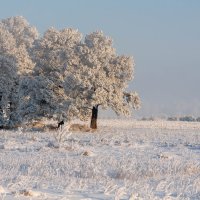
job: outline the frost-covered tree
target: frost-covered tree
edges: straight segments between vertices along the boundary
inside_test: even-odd
[[[59,31],[52,28],[46,31],[42,38],[38,39],[38,33],[35,27],[30,26],[28,22],[22,17],[12,17],[0,21],[0,49],[2,74],[0,74],[1,84],[11,84],[7,94],[3,86],[2,87],[0,108],[2,121],[17,122],[16,118],[19,120],[28,120],[45,117],[57,119],[58,121],[71,119],[75,117],[84,120],[91,117],[91,128],[97,128],[96,120],[97,122],[98,107],[101,106],[105,109],[109,107],[113,109],[117,114],[122,114],[127,115],[131,113],[131,108],[137,109],[140,105],[140,101],[136,92],[126,92],[128,82],[132,80],[134,63],[132,57],[121,55],[117,55],[113,47],[111,38],[104,36],[102,32],[95,32],[88,35],[82,41],[82,34],[75,30],[70,28]],[[5,112],[6,104],[9,108],[8,104],[12,105],[10,112]],[[8,80],[3,79],[8,74]],[[7,116],[6,120],[2,119]],[[9,73],[14,70],[16,72]]]
[[[76,52],[79,56],[79,62],[75,68],[74,66],[72,74],[74,74],[79,83],[81,82],[79,95],[77,96],[76,101],[75,108],[78,109],[77,115],[81,118],[84,117],[81,115],[91,116],[91,128],[96,129],[97,127],[97,121],[98,109],[101,105],[103,109],[107,109],[109,107],[114,110],[116,114],[131,115],[131,108],[138,109],[140,106],[140,100],[136,92],[127,92],[126,90],[129,81],[133,79],[134,66],[134,62],[132,57],[121,55],[117,55],[115,50],[113,47],[111,38],[104,36],[103,32],[93,32],[85,37],[85,40],[81,44],[77,46],[77,52]],[[92,111],[92,117],[91,114],[91,109]]]
[[[27,21],[22,17],[12,17],[10,18],[4,19],[0,21],[0,47],[1,63],[1,67],[2,73],[0,73],[0,80],[4,83],[6,88],[6,82],[9,86],[7,92],[6,92],[4,87],[0,88],[3,90],[1,97],[1,104],[4,106],[1,108],[4,118],[4,126],[11,126],[15,124],[18,120],[17,110],[19,99],[20,94],[19,93],[19,85],[20,79],[27,75],[32,73],[32,71],[34,64],[31,59],[29,55],[31,46],[32,46],[33,41],[39,36],[35,28],[29,25]],[[8,78],[4,80],[5,76]],[[10,89],[12,91],[10,94]]]
[[[78,60],[74,52],[78,43],[80,43],[81,38],[81,34],[77,30],[69,29],[65,29],[58,31],[52,28],[45,32],[44,36],[36,41],[32,50],[32,58],[36,65],[34,69],[34,73],[32,77],[25,80],[21,83],[22,87],[21,93],[25,92],[24,93],[24,98],[26,103],[23,103],[20,110],[22,110],[21,115],[25,120],[33,119],[37,119],[43,117],[53,118],[59,121],[66,120],[70,118],[69,108],[72,104],[73,99],[71,98],[69,89],[66,85],[70,72],[68,66],[74,66],[74,63]]]
[[[0,54],[0,127],[7,126],[10,119],[10,115],[12,114],[13,109],[17,103],[15,89],[16,88],[17,76],[16,66],[14,61],[11,57],[1,56]]]
[[[12,111],[14,111],[14,106],[16,106],[16,92],[18,87],[17,84],[17,69],[16,60],[14,55],[16,51],[16,45],[15,40],[12,35],[8,31],[1,27],[0,28],[0,86],[0,117],[0,126],[7,126],[9,123]]]
[[[98,107],[101,106],[105,109],[109,107],[113,109],[118,114],[122,114],[127,115],[131,113],[131,108],[137,109],[140,105],[140,101],[136,92],[126,92],[127,84],[133,77],[133,71],[134,63],[132,58],[128,56],[121,56],[117,55],[112,45],[112,41],[109,37],[104,36],[102,32],[95,32],[86,36],[84,41],[81,40],[81,35],[77,30],[69,29],[64,29],[60,31],[53,29],[49,29],[42,38],[37,41],[33,49],[33,59],[36,63],[35,72],[35,76],[41,76],[49,82],[51,82],[51,87],[45,87],[47,93],[51,93],[58,101],[55,101],[54,108],[56,112],[57,119],[63,119],[76,117],[83,120],[92,117],[91,124],[91,128],[97,128],[96,120],[97,120]],[[35,101],[31,103],[38,106],[38,101]],[[61,111],[63,113],[67,113],[67,115],[60,115]]]

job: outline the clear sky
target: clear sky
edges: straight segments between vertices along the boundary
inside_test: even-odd
[[[76,28],[84,34],[97,30],[102,30],[107,35],[111,36],[114,40],[114,44],[119,54],[133,55],[136,64],[135,69],[135,79],[130,84],[129,89],[137,90],[141,97],[143,104],[142,109],[135,114],[138,116],[150,116],[191,115],[200,116],[200,89],[199,91],[200,79],[200,0],[108,0],[13,0],[0,0],[0,19],[19,15],[23,16],[28,20],[30,24],[35,25],[41,34],[48,28],[53,26],[59,29],[66,27]]]

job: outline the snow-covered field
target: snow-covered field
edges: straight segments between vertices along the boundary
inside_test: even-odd
[[[95,132],[75,133],[69,134],[66,130],[54,132],[30,132],[20,129],[16,132],[12,131],[0,131],[0,199],[12,200],[13,199],[52,199],[73,200],[77,199],[88,200],[92,199],[99,200],[104,199],[108,200],[117,199],[123,200],[128,199],[132,200],[143,199],[147,200],[166,199],[189,199],[196,200],[200,199],[200,123],[172,122],[156,121],[152,122],[144,121],[118,120],[99,120],[99,130]],[[55,135],[60,136],[61,142],[56,142]]]

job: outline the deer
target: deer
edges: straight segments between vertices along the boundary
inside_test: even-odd
[[[57,128],[58,130],[61,126],[61,130],[63,125],[64,125],[64,121],[63,120],[60,122],[58,122],[58,126]]]

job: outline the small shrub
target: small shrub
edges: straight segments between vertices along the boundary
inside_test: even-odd
[[[150,117],[149,119],[148,117],[148,121],[155,121],[155,118],[154,117]]]
[[[167,121],[178,121],[178,118],[176,117],[169,117],[168,116]]]
[[[143,121],[155,121],[155,118],[153,117],[148,117],[150,118],[144,117],[140,120]]]
[[[199,122],[200,122],[200,117],[196,118],[196,121]]]
[[[141,121],[145,121],[149,120],[145,117],[141,118]]]

